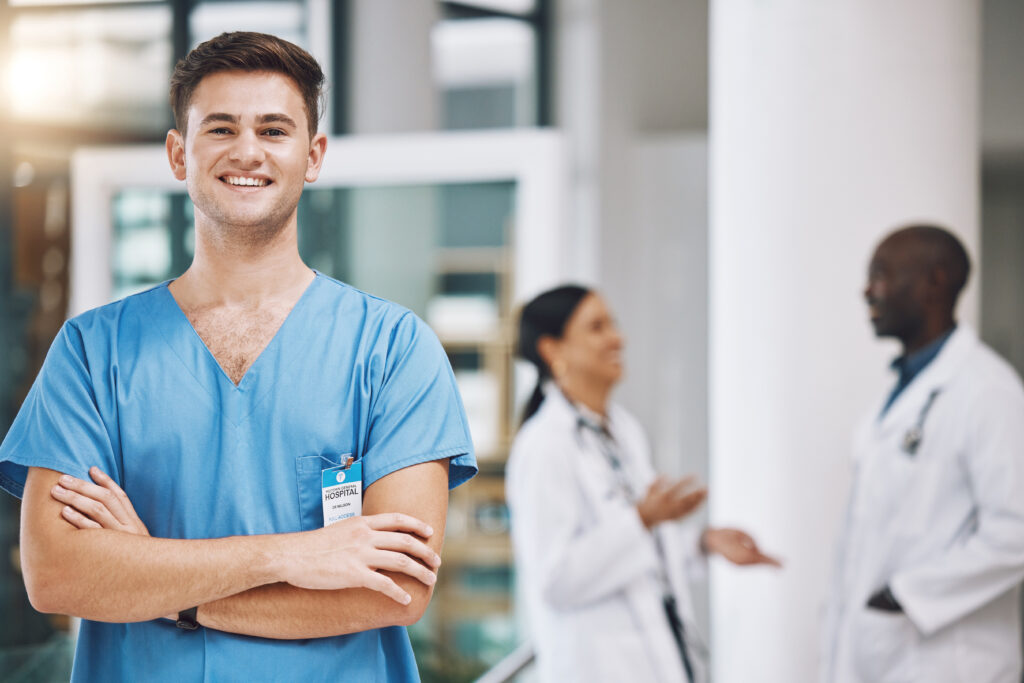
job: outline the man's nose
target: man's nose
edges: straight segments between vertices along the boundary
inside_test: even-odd
[[[258,137],[254,131],[243,131],[237,137],[231,148],[229,155],[229,159],[244,166],[249,166],[261,164],[265,158],[265,153],[261,145]]]

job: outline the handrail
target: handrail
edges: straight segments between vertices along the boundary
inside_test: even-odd
[[[535,657],[534,649],[530,641],[525,641],[477,679],[475,683],[507,683],[534,661]]]

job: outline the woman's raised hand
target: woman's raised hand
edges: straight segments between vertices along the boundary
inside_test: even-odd
[[[697,485],[696,477],[690,475],[676,480],[663,476],[658,476],[648,489],[644,499],[638,503],[637,510],[645,526],[649,529],[663,522],[680,519],[690,514],[702,504],[707,495],[706,487]]]

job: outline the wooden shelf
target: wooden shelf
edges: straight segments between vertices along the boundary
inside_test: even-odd
[[[512,564],[513,556],[510,538],[505,534],[489,536],[474,534],[463,537],[445,539],[443,554],[445,565],[471,565],[492,567]]]

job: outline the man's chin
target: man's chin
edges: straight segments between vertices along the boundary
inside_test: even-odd
[[[894,330],[893,330],[882,321],[876,320],[872,320],[871,323],[876,338],[884,338],[897,336]]]

